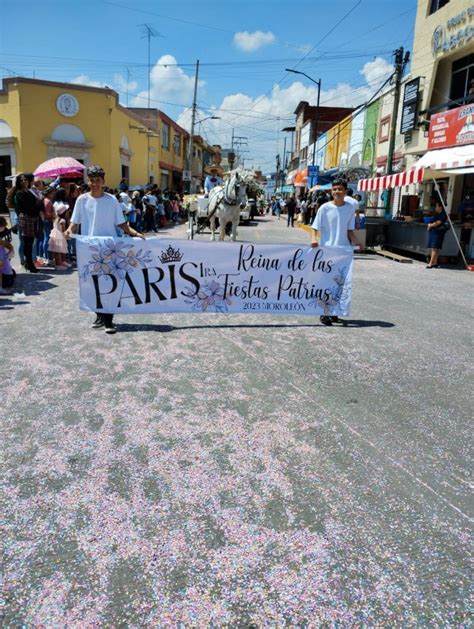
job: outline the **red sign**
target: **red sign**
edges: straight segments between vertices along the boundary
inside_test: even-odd
[[[431,116],[428,142],[428,148],[429,150],[474,143],[474,104],[470,104],[438,114]]]

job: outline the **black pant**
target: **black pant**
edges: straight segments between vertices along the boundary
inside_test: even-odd
[[[105,313],[96,313],[96,315],[98,318],[102,318],[102,321],[103,319],[105,325],[112,324],[113,320],[113,314]]]
[[[33,256],[32,251],[33,249],[34,237],[28,236],[23,236],[24,249],[24,253],[26,266],[30,266],[33,265]]]

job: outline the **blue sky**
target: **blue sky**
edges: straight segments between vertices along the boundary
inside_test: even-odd
[[[298,69],[322,81],[321,104],[354,106],[364,102],[389,75],[393,49],[401,45],[411,50],[417,0],[300,0],[294,3],[287,0],[194,1],[186,0],[168,3],[145,0],[44,0],[40,4],[31,1],[0,0],[2,18],[0,28],[0,76],[21,75],[43,79],[109,86],[119,91],[122,103],[131,105],[147,106],[148,51],[141,24],[148,23],[158,34],[151,39],[151,103],[187,127],[192,96],[195,60],[200,59],[200,80],[198,94],[199,117],[218,115],[221,119],[204,121],[198,129],[209,141],[229,146],[233,127],[236,135],[248,137],[247,163],[271,171],[277,152],[282,152],[284,134],[280,130],[294,121],[293,111],[300,100],[316,101],[316,86],[304,77],[285,73],[287,67]]]

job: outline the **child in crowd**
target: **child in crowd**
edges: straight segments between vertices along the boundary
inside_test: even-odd
[[[180,220],[180,210],[178,201],[176,198],[171,201],[172,216],[172,220],[175,224],[179,224]]]
[[[13,256],[14,251],[13,251],[11,231],[7,226],[6,218],[0,216],[0,295],[11,294],[11,289],[14,283],[16,274],[11,265],[10,261]]]
[[[55,266],[56,270],[67,270],[71,265],[66,260],[66,254],[68,250],[67,245],[67,241],[64,235],[66,228],[66,221],[64,217],[69,205],[61,201],[54,202],[54,208],[56,215],[53,224],[53,228],[50,234],[49,243],[49,250],[54,254]]]

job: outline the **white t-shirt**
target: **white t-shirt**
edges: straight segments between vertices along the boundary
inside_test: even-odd
[[[349,203],[353,205],[355,211],[359,209],[359,202],[351,196],[348,195],[344,197],[344,201],[345,203]]]
[[[125,221],[121,206],[115,197],[111,194],[105,193],[100,197],[96,198],[91,196],[89,192],[78,197],[74,209],[71,219],[72,223],[81,225],[81,235],[86,236],[91,236],[114,237],[117,235],[116,225],[123,224]]]
[[[143,201],[149,205],[155,207],[156,209],[157,203],[157,198],[155,195],[151,194],[148,194],[143,197]]]
[[[355,230],[355,221],[354,208],[352,204],[345,202],[342,206],[338,206],[333,202],[327,202],[321,206],[312,225],[312,227],[320,232],[320,246],[348,247],[351,245],[347,235],[347,230]]]

